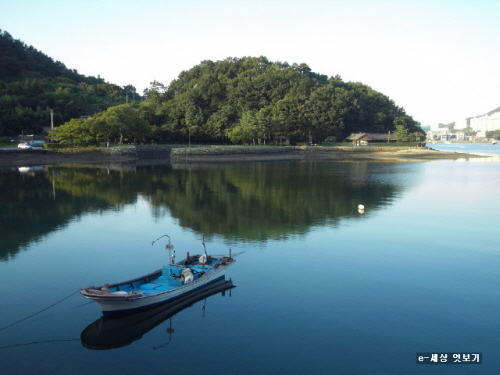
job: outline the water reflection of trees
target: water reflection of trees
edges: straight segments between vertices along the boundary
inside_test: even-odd
[[[108,173],[106,169],[93,168],[46,167],[42,171],[35,174],[8,172],[4,170],[0,173],[0,206],[1,216],[0,235],[2,239],[2,245],[0,249],[0,259],[6,259],[18,252],[18,250],[65,226],[74,219],[89,213],[99,213],[112,209],[116,209],[134,201],[136,196],[134,189],[120,189],[120,173]]]
[[[153,207],[167,206],[172,216],[178,218],[181,225],[206,234],[214,233],[230,238],[236,237],[245,240],[260,240],[285,238],[291,234],[299,234],[307,232],[311,226],[327,223],[334,226],[342,217],[354,215],[358,204],[366,201],[366,197],[375,202],[387,195],[392,195],[393,187],[381,184],[372,185],[348,178],[350,172],[359,172],[355,163],[335,164],[340,170],[333,170],[332,163],[301,162],[299,163],[262,163],[215,166],[211,168],[199,167],[187,167],[175,169],[171,173],[161,176],[165,189],[158,189],[149,197]]]
[[[370,179],[370,163],[285,162],[281,163],[250,163],[234,164],[162,166],[147,166],[128,169],[109,169],[86,166],[73,167],[55,166],[46,166],[41,174],[0,173],[0,207],[2,214],[0,259],[5,259],[30,243],[66,225],[74,219],[84,214],[118,210],[136,201],[139,196],[150,203],[153,214],[158,218],[168,214],[177,219],[182,226],[207,235],[218,235],[231,240],[256,241],[285,238],[289,236],[306,233],[312,226],[325,225],[337,225],[342,218],[356,216],[358,203],[370,204],[372,208],[391,199],[400,187]]]

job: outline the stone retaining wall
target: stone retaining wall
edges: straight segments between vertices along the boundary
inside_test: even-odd
[[[172,146],[158,145],[138,145],[134,147],[118,148],[114,147],[89,150],[89,152],[95,153],[96,152],[111,156],[130,156],[131,158],[146,159],[158,159],[192,157],[235,155],[270,155],[313,154],[336,154],[343,156],[347,154],[365,154],[376,152],[393,152],[411,149],[409,147],[371,146],[361,146],[357,147],[349,146],[330,147],[310,146],[259,147],[229,146],[220,147],[216,146],[196,147],[189,148],[185,147],[173,148]],[[57,153],[57,150],[48,151],[43,149],[37,150],[20,150],[14,149],[0,150],[0,154],[38,154]],[[427,149],[427,147],[413,147],[412,149]]]
[[[134,147],[121,148],[115,147],[109,147],[107,148],[101,148],[100,151],[105,154],[108,155],[121,155],[135,157],[138,156]]]
[[[173,148],[171,152],[171,157],[194,156],[201,156],[208,155],[212,156],[217,155],[248,155],[255,154],[259,155],[264,154],[281,154],[297,152],[298,150],[294,147],[272,147],[268,148],[262,147],[243,147],[239,146],[233,147],[206,147],[184,148]]]
[[[135,151],[139,159],[152,159],[169,158],[172,148],[173,147],[161,145],[151,145],[147,146],[143,145],[135,145]]]
[[[375,146],[363,146],[355,147],[351,146],[341,147],[299,146],[269,147],[246,147],[238,146],[232,147],[229,146],[225,147],[205,147],[183,148],[172,148],[170,155],[174,158],[177,157],[199,156],[234,155],[252,155],[275,154],[287,154],[307,152],[314,153],[340,153],[363,154],[373,152],[393,152],[411,149],[407,147]],[[414,149],[423,149],[419,147],[414,147]]]

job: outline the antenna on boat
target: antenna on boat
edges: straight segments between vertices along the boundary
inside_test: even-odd
[[[162,236],[158,238],[152,242],[152,245],[160,239],[164,237],[168,237],[169,241],[170,242],[166,245],[168,249],[168,246],[172,246],[173,249],[173,245],[171,245],[170,240],[170,236],[168,235],[162,235]]]
[[[173,255],[171,255],[170,251],[174,249],[174,245],[170,242],[171,240],[169,235],[163,235],[152,242],[152,245],[160,239],[164,237],[168,237],[169,241],[167,245],[165,247],[169,252],[169,257],[171,264],[174,264],[175,260],[175,249]]]

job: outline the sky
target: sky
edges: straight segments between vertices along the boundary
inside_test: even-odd
[[[188,70],[205,60],[220,61],[228,57],[265,56],[271,61],[308,64],[312,71],[329,77],[338,75],[345,81],[360,82],[387,96],[423,125],[437,125],[484,114],[500,106],[500,1],[494,0],[61,0],[0,0],[0,29],[58,61],[86,76],[99,76],[108,82],[122,86],[132,84],[140,95],[154,80],[167,85],[183,71]]]

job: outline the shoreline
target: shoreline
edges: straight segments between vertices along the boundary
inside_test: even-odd
[[[438,160],[451,160],[475,158],[484,158],[489,156],[452,152],[438,151],[424,147],[412,148],[402,148],[381,147],[365,148],[343,147],[327,147],[316,146],[312,147],[268,148],[252,147],[211,147],[177,148],[172,149],[169,157],[153,158],[149,160],[170,160],[176,163],[201,163],[273,161],[302,160],[359,161],[416,162]],[[75,163],[87,163],[94,164],[110,162],[131,162],[139,160],[148,160],[138,158],[134,148],[126,148],[124,149],[109,149],[74,152],[59,152],[44,150],[0,150],[0,167],[15,167]]]

